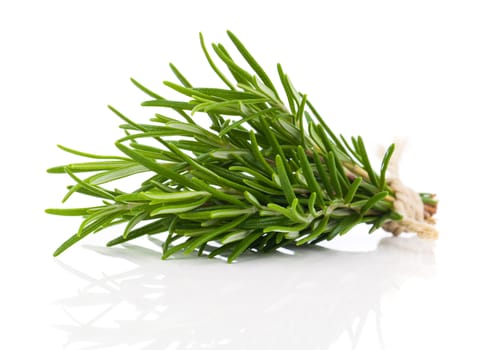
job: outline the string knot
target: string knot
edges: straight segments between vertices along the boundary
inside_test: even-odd
[[[396,212],[402,215],[402,220],[392,220],[385,223],[382,227],[386,231],[390,232],[396,236],[403,232],[415,232],[420,238],[431,239],[437,239],[439,235],[438,230],[432,225],[435,223],[431,215],[425,211],[423,202],[419,194],[412,189],[403,184],[398,175],[398,163],[403,146],[397,149],[400,151],[391,159],[389,169],[390,176],[387,182],[394,193],[394,200],[393,205]]]
[[[424,206],[420,196],[412,189],[404,185],[400,179],[396,178],[393,178],[387,182],[395,194],[394,206],[394,210],[404,217],[400,220],[393,220],[385,223],[382,227],[385,230],[395,235],[398,235],[403,232],[415,232],[420,238],[433,239],[438,239],[438,232],[433,225],[434,221],[430,216],[425,215]]]

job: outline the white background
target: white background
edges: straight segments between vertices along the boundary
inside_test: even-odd
[[[0,349],[421,349],[440,348],[476,349],[477,302],[476,155],[476,119],[478,115],[478,11],[474,1],[262,1],[1,1],[0,6],[0,140],[1,228]],[[126,248],[104,249],[102,244],[119,232],[102,232],[55,259],[51,255],[55,247],[74,232],[77,220],[47,216],[42,210],[60,205],[68,179],[44,173],[47,167],[78,160],[54,147],[58,143],[91,152],[113,153],[113,141],[122,135],[116,126],[120,123],[105,106],[110,103],[131,117],[145,120],[155,111],[138,106],[146,98],[128,82],[130,76],[166,95],[161,81],[174,79],[167,66],[172,60],[194,84],[201,86],[221,84],[209,69],[199,47],[198,32],[202,31],[207,41],[228,44],[226,28],[235,32],[271,75],[280,61],[296,86],[307,94],[333,129],[348,136],[361,134],[372,152],[377,145],[391,143],[396,135],[409,141],[400,167],[403,180],[414,189],[438,193],[440,200],[438,219],[441,238],[436,244],[407,237],[393,239],[381,231],[369,237],[361,227],[329,245],[329,249],[300,249],[293,256],[281,253],[265,257],[250,257],[230,266],[218,260],[192,258],[161,261],[154,242],[143,240]]]

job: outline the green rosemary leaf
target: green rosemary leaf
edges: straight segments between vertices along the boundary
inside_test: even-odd
[[[197,178],[193,177],[192,182],[201,190],[211,193],[211,195],[220,200],[243,207],[245,205],[240,200],[232,195],[228,194],[217,189],[207,184],[203,181]]]
[[[204,153],[208,153],[214,149],[210,144],[205,144],[201,142],[189,140],[170,140],[172,141],[168,141],[173,144],[179,148],[184,150],[188,150],[199,154]]]
[[[247,191],[246,190],[243,194],[245,199],[255,207],[259,209],[263,209],[263,207],[257,199],[257,198]]]
[[[388,166],[388,165],[393,154],[395,147],[396,146],[393,144],[389,146],[389,147],[385,153],[385,154],[382,161],[380,174],[379,187],[381,191],[385,190],[386,184],[386,173]]]
[[[235,246],[237,245],[238,241],[235,241],[228,243],[221,246],[213,250],[209,253],[208,258],[210,259],[214,258],[219,255],[225,253],[229,251]]]
[[[261,184],[252,180],[247,179],[243,179],[242,182],[246,185],[247,185],[249,190],[253,190],[257,191],[253,193],[255,193],[259,192],[271,195],[280,195],[282,194],[281,190],[276,189],[275,185],[273,188],[266,185]]]
[[[253,57],[245,47],[235,35],[231,31],[227,31],[227,33],[234,44],[238,50],[251,67],[257,74],[264,84],[274,92],[275,96],[279,96],[278,95],[271,80],[262,68]]]
[[[152,97],[156,100],[163,100],[165,99],[161,96],[148,89],[142,85],[132,78],[131,77],[131,81],[135,86],[148,95]],[[191,124],[195,124],[195,122],[191,119],[189,115],[188,115],[179,108],[172,108],[180,115]]]
[[[148,214],[147,212],[139,212],[139,213],[132,217],[128,223],[127,224],[124,230],[123,235],[124,238],[127,238],[132,229],[149,215]]]
[[[110,192],[105,190],[98,186],[96,186],[82,180],[75,175],[65,166],[65,171],[71,178],[77,182],[77,185],[72,187],[62,201],[64,202],[75,192],[82,187],[86,189],[89,193],[101,198],[108,199],[114,199],[114,195]]]
[[[231,218],[246,214],[251,214],[255,212],[255,208],[251,208],[239,209],[233,208],[235,209],[218,209],[205,211],[191,212],[179,215],[179,217],[183,219],[194,220],[217,219]]]
[[[263,132],[271,146],[271,147],[275,154],[280,155],[282,159],[287,159],[284,153],[283,149],[280,145],[276,137],[271,131],[271,127],[264,117],[261,116],[260,119],[261,124],[263,128]],[[287,174],[287,176],[291,176],[291,171],[287,162],[284,162],[284,166],[286,170]]]
[[[147,197],[144,194],[144,192],[134,192],[132,193],[124,193],[116,196],[115,199],[116,202],[122,202],[126,203],[129,202],[139,202],[143,201],[145,202],[149,201]]]
[[[129,161],[125,161],[121,160],[122,161],[108,161],[94,162],[74,163],[66,165],[53,167],[47,170],[48,173],[66,173],[65,168],[66,166],[72,173],[83,172],[92,172],[106,170],[110,170],[115,169],[122,166],[135,165],[135,164]]]
[[[322,140],[317,131],[317,129],[314,124],[310,124],[308,125],[308,129],[310,136],[310,137],[314,144],[314,150],[317,152],[321,153],[325,153],[326,148],[322,141]]]
[[[369,210],[380,201],[385,198],[388,194],[388,191],[385,191],[377,193],[370,198],[362,207],[360,211],[361,216],[365,215],[368,211]]]
[[[205,223],[209,221],[210,218],[211,220],[211,210],[202,210],[198,209],[200,210],[192,210],[188,212],[178,214],[177,217],[181,219],[201,222],[201,226],[205,227],[209,227],[211,225],[205,225]],[[207,233],[207,230],[203,231]]]
[[[124,153],[130,156],[130,157],[151,170],[168,177],[172,179],[179,184],[195,189],[196,185],[189,179],[184,176],[180,175],[164,166],[162,166],[152,160],[141,155],[129,148],[123,145],[119,142],[116,142],[116,146]]]
[[[124,161],[129,161],[130,159],[124,157],[107,155],[98,155],[84,152],[72,149],[61,145],[57,145],[57,147],[69,153],[80,156],[88,158],[97,159],[108,159],[113,160],[111,159],[116,159]]]
[[[275,182],[272,181],[265,176],[259,172],[255,170],[248,167],[240,166],[233,166],[229,167],[229,171],[237,172],[237,171],[250,174],[251,175],[256,179],[256,181],[262,182],[273,188],[277,188],[280,186],[277,186]]]
[[[150,200],[155,204],[160,203],[166,203],[191,200],[205,197],[209,198],[211,194],[205,191],[180,191],[172,193],[168,193],[159,191],[152,190],[152,191],[143,192],[141,195]]]
[[[286,225],[290,223],[289,219],[282,216],[275,216],[271,217],[252,217],[238,226],[241,229],[253,230],[260,229],[261,231],[265,228],[269,226],[276,225]]]
[[[252,99],[231,100],[219,102],[206,102],[199,104],[197,104],[193,110],[193,112],[197,111],[208,112],[213,112],[218,114],[236,116],[241,114],[241,106],[246,105],[255,105],[263,102],[267,102],[267,98],[256,98]]]
[[[258,251],[262,253],[266,252],[269,243],[276,234],[274,233],[267,233],[269,234],[264,234],[254,241],[250,248],[254,248]]]
[[[226,127],[221,130],[218,136],[221,137],[225,135],[231,131],[237,129],[241,124],[250,122],[252,120],[256,119],[260,116],[273,112],[277,110],[276,108],[268,108],[258,112],[250,114]]]
[[[316,132],[320,141],[321,145],[323,145],[323,151],[326,152],[332,151],[333,147],[331,142],[328,137],[323,127],[319,124],[313,124],[312,126],[313,128]]]
[[[253,131],[250,131],[249,135],[251,143],[251,150],[254,156],[259,162],[261,165],[263,170],[267,172],[270,176],[271,175],[275,172],[274,171],[270,164],[267,162],[259,148],[256,137]]]
[[[81,236],[86,235],[96,231],[97,229],[110,222],[114,219],[121,215],[125,210],[125,209],[120,206],[113,206],[112,208],[106,207],[104,209],[96,211],[85,218],[78,228],[77,236]]]
[[[161,100],[157,99],[159,100],[154,100],[146,101],[141,104],[142,106],[159,107],[165,107],[174,109],[185,110],[191,110],[193,109],[195,105],[191,103],[187,102],[175,101],[167,100],[163,99]]]
[[[246,84],[247,85],[251,85],[253,81],[252,75],[250,74],[235,63],[222,45],[211,45],[218,56],[226,65],[231,73],[234,77],[238,83]]]
[[[316,204],[317,193],[316,192],[312,192],[309,197],[308,202],[308,204],[309,214],[313,216],[313,217],[317,217],[318,215],[318,214],[315,208]]]
[[[197,125],[193,125],[176,121],[175,122],[171,122],[166,124],[166,127],[176,130],[180,131],[185,132],[193,136],[200,136],[213,139],[214,140],[219,143],[221,143],[221,141],[218,136],[217,136],[211,132],[206,130],[203,128]]]
[[[358,189],[362,182],[362,178],[360,177],[356,177],[358,178],[355,178],[350,187],[344,199],[344,203],[349,204],[347,203],[351,203]]]
[[[215,88],[194,88],[193,90],[201,94],[211,97],[223,100],[224,101],[231,100],[235,100],[239,101],[242,100],[252,100],[265,97],[257,93],[251,93],[240,91],[234,90],[230,90]]]
[[[325,216],[320,219],[318,219],[318,225],[311,233],[297,241],[296,244],[299,246],[304,244],[305,243],[313,241],[323,233],[327,227],[328,222],[329,220],[329,216]]]
[[[150,121],[161,123],[165,124],[169,122],[175,122],[176,120],[176,119],[168,117],[164,115],[159,113],[155,113],[153,118],[150,118]],[[145,127],[150,126],[148,125],[144,125]]]
[[[110,182],[124,178],[130,176],[148,171],[149,169],[140,164],[132,164],[134,165],[125,166],[111,170],[101,172],[86,179],[85,181],[93,185],[98,185]]]
[[[85,237],[87,236],[79,236],[76,234],[75,234],[72,236],[58,247],[54,252],[53,255],[55,257],[59,255],[67,249]]]
[[[286,82],[289,87],[290,91],[292,94],[293,98],[297,105],[298,104],[299,104],[300,99],[301,101],[300,93],[296,90],[291,81],[289,76],[287,75],[285,75]]]
[[[251,177],[241,173],[229,171],[226,167],[226,169],[221,167],[221,166],[214,164],[209,164],[208,168],[213,172],[224,179],[231,181],[235,183],[239,183],[244,179],[251,179],[249,178]]]
[[[151,90],[147,88],[134,79],[132,78],[130,78],[131,82],[139,89],[151,97],[155,98],[156,100],[160,100],[164,99],[163,97],[157,94]]]
[[[191,133],[186,130],[175,129],[170,127],[163,126],[159,127],[154,126],[149,128],[155,131],[148,131],[135,134],[130,134],[123,137],[116,142],[126,142],[124,141],[138,142],[139,139],[147,138],[151,138],[155,139],[160,138],[166,136],[181,136],[192,137]]]
[[[201,245],[215,238],[220,235],[233,229],[243,222],[249,215],[243,215],[217,228],[212,230],[208,233],[198,237],[191,241],[191,242],[188,246],[184,251],[185,254],[190,254],[193,250],[197,248]]]
[[[257,209],[253,207],[249,207],[251,208],[239,209],[236,208],[232,209],[221,209],[212,211],[210,215],[211,219],[221,219],[235,217],[240,215],[251,214],[256,213]]]
[[[90,210],[104,208],[102,207],[86,207],[84,208],[50,208],[45,210],[46,213],[55,215],[68,216],[83,216],[88,214]]]
[[[195,99],[200,99],[203,101],[222,101],[222,99],[203,93],[200,91],[196,89],[191,88],[182,86],[168,81],[164,81],[163,84],[168,87],[184,95],[191,97]]]
[[[369,231],[369,235],[370,234],[374,232],[383,226],[384,223],[391,220],[401,220],[401,217],[397,218],[393,218],[393,216],[390,212],[390,214],[386,214],[377,218],[373,224]]]
[[[255,233],[250,234],[237,244],[236,247],[229,256],[227,262],[231,263],[250,246],[256,240],[264,234],[261,232],[257,232]]]
[[[338,235],[343,235],[346,233],[359,222],[360,218],[359,214],[353,213],[343,218],[342,220],[338,221],[334,228],[331,230],[327,236],[327,240],[331,240],[337,236]]]
[[[173,63],[170,63],[169,65],[171,69],[183,86],[188,87],[192,87],[192,86],[189,82],[184,76],[177,68]]]
[[[233,231],[226,235],[222,238],[221,243],[225,245],[229,243],[230,243],[243,240],[251,231],[245,230],[235,230],[237,231]]]
[[[315,193],[317,197],[317,201],[320,207],[323,208],[325,207],[325,203],[322,194],[322,190],[314,174],[311,166],[303,147],[299,145],[297,148],[297,152],[301,168],[303,170],[303,174],[311,191]]]
[[[123,120],[128,124],[136,128],[137,130],[146,131],[146,130],[141,127],[141,126],[130,119],[128,118],[113,107],[109,105],[108,104],[108,108],[121,119]]]
[[[325,168],[321,159],[321,157],[314,149],[313,151],[313,156],[315,165],[319,175],[319,177],[323,183],[330,198],[334,198],[335,197],[335,193],[332,187],[331,181],[328,174],[326,173]],[[328,162],[327,157],[326,155],[323,156],[324,160],[324,161]]]
[[[345,146],[345,150],[343,151],[347,154],[350,153],[356,160],[360,159],[359,155],[356,152],[350,145],[347,141],[343,135],[340,135],[340,138],[342,142]]]
[[[250,154],[247,151],[239,149],[217,149],[210,152],[209,153],[211,156],[217,159],[235,159],[235,156],[246,156]]]
[[[287,77],[284,73],[281,65],[277,63],[277,68],[280,80],[286,93],[287,98],[291,112],[294,114],[296,113],[296,102],[294,98],[294,95],[291,88],[289,84],[289,81]]]
[[[296,126],[299,128],[300,132],[300,143],[305,146],[305,140],[304,119],[304,112],[306,104],[307,99],[307,95],[304,94],[299,105],[296,118]]]
[[[280,246],[282,242],[286,235],[286,233],[284,232],[277,232],[276,235],[275,240],[275,244],[276,242],[277,246]]]
[[[162,247],[163,252],[167,251],[169,247],[170,244],[181,237],[180,235],[176,235],[174,234],[177,222],[178,222],[178,218],[179,217],[175,216],[174,217],[171,221],[168,228],[168,235],[165,241],[163,242]]]
[[[331,139],[335,144],[340,149],[345,153],[347,153],[346,150],[341,143],[339,138],[333,133],[329,126],[328,126],[309,100],[307,100],[306,104],[314,116],[315,116],[319,123],[325,130]]]
[[[294,123],[288,114],[282,118],[276,118],[270,125],[275,129],[282,140],[289,144],[293,145],[301,143],[301,133],[299,129],[291,123]],[[290,119],[290,122],[287,120]]]
[[[117,245],[140,237],[146,235],[150,235],[165,232],[168,228],[172,220],[172,217],[161,218],[156,220],[141,227],[133,229],[129,232],[127,238],[122,235],[110,241],[106,245],[109,247]]]
[[[175,233],[176,233],[182,236],[189,237],[197,237],[206,234],[211,231],[211,227],[209,226],[197,228],[197,223],[193,226],[186,226],[182,224],[175,229]]]
[[[168,246],[168,250],[167,251],[163,251],[163,254],[162,259],[164,260],[166,259],[175,253],[179,251],[183,250],[190,245],[190,241],[193,240],[193,236],[189,238],[184,242],[180,244],[174,246],[170,248]]]
[[[282,110],[286,110],[285,109],[282,103],[279,98],[276,94],[274,90],[271,89],[260,80],[257,76],[253,76],[253,86],[248,88],[244,87],[245,92],[246,91],[251,91],[255,89],[259,95],[263,96],[267,99],[267,103],[271,105],[272,106],[280,106]],[[261,108],[265,108],[265,104],[261,106]],[[238,86],[242,86],[244,85],[238,84]]]
[[[138,143],[130,143],[130,147],[135,149],[138,153],[145,157],[159,160],[163,160],[169,162],[177,162],[181,159],[172,153],[166,150],[151,146]]]
[[[163,205],[151,211],[150,216],[154,217],[155,216],[169,214],[177,214],[187,212],[199,207],[205,203],[209,198],[209,196],[207,196],[193,202],[184,203],[168,205]],[[158,203],[152,202],[151,204],[154,205]]]
[[[200,38],[201,47],[206,58],[209,64],[213,70],[219,77],[231,90],[235,90],[234,84],[231,83],[225,76],[217,67],[215,63],[213,61],[205,45],[204,40],[202,33],[199,34]]]
[[[275,159],[276,163],[276,167],[278,172],[279,177],[281,186],[284,192],[284,194],[288,202],[291,204],[296,198],[294,191],[290,182],[288,176],[284,163],[281,156],[277,155]]]
[[[291,206],[287,208],[282,207],[274,203],[270,203],[266,206],[271,210],[277,212],[281,214],[291,220],[295,223],[306,223],[308,222],[307,218],[304,217],[298,213],[296,209],[298,201],[296,197]]]
[[[334,153],[331,151],[329,151],[327,159],[327,164],[331,180],[331,183],[334,189],[335,198],[336,197],[342,197],[342,189],[339,182],[336,165]]]
[[[263,231],[264,233],[273,232],[280,232],[289,233],[302,231],[304,229],[310,224],[308,223],[309,222],[293,226],[270,226],[266,227]]]
[[[366,151],[365,146],[363,142],[363,139],[359,136],[357,140],[358,151],[361,156],[361,159],[364,167],[368,174],[371,181],[373,185],[379,187],[379,185],[377,177],[375,173],[372,168],[371,164]]]
[[[437,205],[438,201],[435,197],[435,195],[434,194],[426,193],[419,193],[420,196],[424,204],[430,205],[432,206]]]

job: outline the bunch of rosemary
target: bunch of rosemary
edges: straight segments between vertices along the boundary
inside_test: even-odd
[[[207,250],[208,256],[227,255],[230,263],[246,250],[268,252],[282,246],[312,244],[344,234],[360,223],[370,224],[372,233],[389,220],[401,220],[401,215],[393,210],[394,195],[386,180],[387,167],[394,149],[393,144],[386,151],[379,172],[373,171],[362,137],[352,138],[350,143],[341,135],[337,137],[320,116],[305,95],[296,90],[280,65],[277,66],[285,101],[266,73],[235,35],[228,31],[230,39],[247,64],[248,68],[240,67],[223,45],[214,43],[211,47],[230,73],[228,78],[214,62],[200,35],[201,47],[211,68],[225,84],[226,88],[200,88],[192,86],[175,66],[170,65],[180,84],[165,82],[166,86],[185,96],[183,101],[167,100],[132,79],[133,83],[151,98],[141,105],[162,108],[151,120],[151,124],[136,123],[113,108],[109,107],[124,123],[121,127],[127,135],[114,143],[124,156],[106,156],[90,154],[59,146],[62,150],[94,160],[50,168],[49,173],[67,173],[75,182],[65,195],[64,202],[75,192],[100,198],[101,204],[95,207],[45,210],[51,214],[84,217],[77,232],[54,252],[55,256],[90,234],[117,224],[125,224],[122,235],[106,244],[112,246],[143,236],[168,232],[162,248],[164,259],[179,251],[202,254]],[[133,192],[107,189],[102,185],[140,173],[148,173],[150,177]],[[199,125],[194,118],[200,113],[206,115],[211,123],[208,129]],[[419,194],[427,207],[434,207],[436,202],[430,194]],[[83,172],[94,173],[84,179],[77,175]]]

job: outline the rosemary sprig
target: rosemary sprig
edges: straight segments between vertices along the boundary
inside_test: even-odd
[[[230,263],[249,248],[263,253],[287,245],[313,244],[345,234],[360,223],[371,225],[371,233],[389,220],[400,220],[401,216],[393,210],[393,191],[388,187],[385,177],[394,146],[390,146],[384,157],[379,174],[373,171],[362,137],[352,138],[351,145],[342,136],[336,137],[305,95],[296,90],[279,64],[278,73],[286,104],[267,73],[234,34],[228,32],[231,41],[248,66],[242,68],[220,43],[211,47],[230,75],[221,71],[208,51],[201,34],[201,46],[211,68],[226,85],[222,88],[195,88],[173,64],[171,68],[180,83],[165,82],[165,86],[185,96],[181,101],[166,99],[132,79],[132,83],[153,99],[143,102],[143,106],[160,108],[149,124],[136,123],[115,109],[109,108],[125,122],[120,126],[127,135],[114,143],[123,156],[104,156],[87,153],[60,146],[62,150],[93,160],[50,168],[49,173],[66,173],[76,182],[69,187],[65,200],[75,193],[99,198],[100,205],[88,208],[46,209],[49,214],[84,217],[77,232],[55,251],[55,256],[90,234],[117,224],[125,224],[124,232],[106,245],[113,246],[142,236],[169,232],[163,246],[163,259],[180,250],[187,254],[195,251],[200,255],[208,248],[210,257],[225,253]],[[104,184],[145,172],[151,176],[131,193],[104,188]],[[207,129],[195,122],[197,114],[206,114],[212,123]],[[422,194],[423,203],[431,209],[437,201],[430,194]],[[81,179],[79,173],[93,173]]]

